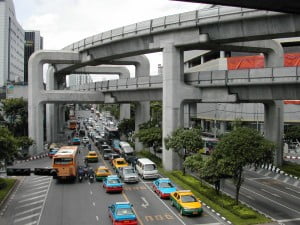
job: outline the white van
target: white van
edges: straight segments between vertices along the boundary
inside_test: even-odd
[[[120,145],[120,150],[121,154],[132,155],[133,155],[134,151],[134,150],[130,145],[128,142],[122,141],[118,144]]]
[[[136,164],[136,168],[137,172],[143,179],[147,179],[158,178],[159,176],[156,164],[149,159],[147,158],[141,158],[137,160]]]

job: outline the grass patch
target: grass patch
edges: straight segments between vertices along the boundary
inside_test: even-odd
[[[214,189],[197,179],[192,176],[187,174],[183,176],[181,171],[177,171],[167,172],[162,169],[162,164],[161,159],[157,157],[148,151],[142,151],[138,153],[138,156],[148,158],[157,164],[159,168],[160,173],[169,178],[175,183],[182,188],[191,190],[195,195],[212,208],[234,224],[239,225],[244,225],[259,224],[268,223],[272,221],[272,220],[246,206],[242,204],[236,205],[234,199],[224,194],[217,195]]]
[[[8,193],[13,186],[16,181],[16,179],[2,178],[0,178],[0,184],[6,184],[2,186],[4,187],[0,189],[0,202],[2,202],[2,201]]]
[[[280,169],[281,170],[288,174],[293,175],[299,177],[300,177],[300,165],[298,164],[293,163],[289,162],[284,162],[283,166],[279,167]]]

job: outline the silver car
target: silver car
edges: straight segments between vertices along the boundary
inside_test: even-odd
[[[127,167],[123,167],[119,169],[119,175],[122,180],[126,183],[135,183],[139,182],[139,178],[133,167],[129,166]]]

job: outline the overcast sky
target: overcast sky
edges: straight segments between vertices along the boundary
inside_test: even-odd
[[[159,17],[203,8],[206,5],[195,3],[190,3],[165,0],[14,0],[15,9],[17,18],[22,27],[26,30],[39,30],[44,39],[44,49],[49,49],[53,50],[60,49],[72,43],[93,35],[116,28],[142,21]],[[149,55],[151,66],[151,74],[157,73],[157,64],[161,62],[161,55]]]

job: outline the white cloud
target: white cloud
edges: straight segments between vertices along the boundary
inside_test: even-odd
[[[16,13],[18,18],[23,18],[20,22],[24,29],[40,30],[41,34],[44,38],[44,49],[61,49],[66,46],[89,36],[109,30],[142,21],[159,17],[198,9],[204,6],[200,4],[163,0],[26,0],[26,5],[23,0],[14,0],[16,8]],[[151,62],[151,74],[157,73],[157,64],[161,62],[161,56],[156,57],[150,54]]]

